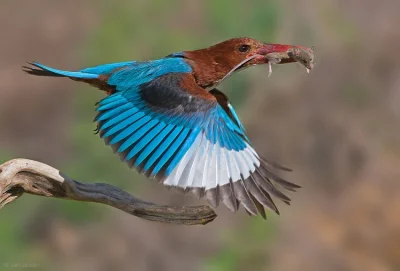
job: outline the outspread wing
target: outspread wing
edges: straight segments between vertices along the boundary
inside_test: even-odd
[[[259,157],[250,144],[236,114],[224,95],[217,90],[209,92],[197,85],[188,67],[178,62],[167,71],[163,66],[154,65],[151,69],[140,67],[130,67],[118,70],[107,78],[107,85],[115,88],[115,92],[101,101],[97,108],[98,114],[96,118],[98,122],[100,135],[120,156],[125,162],[152,177],[156,177],[166,186],[179,188],[185,191],[192,191],[199,197],[205,196],[213,206],[217,206],[221,200],[232,210],[236,211],[240,202],[249,214],[255,215],[259,212],[265,217],[264,205],[278,213],[277,208],[271,198],[271,194],[287,203],[291,200],[276,188],[275,183],[289,190],[293,190],[299,187],[280,178],[271,172],[271,164]]]

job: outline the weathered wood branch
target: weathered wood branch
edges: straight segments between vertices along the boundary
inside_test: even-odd
[[[25,159],[13,159],[0,165],[0,209],[9,203],[17,199],[25,193],[42,196],[81,201],[101,203],[117,208],[130,214],[147,220],[175,224],[191,225],[206,224],[212,221],[216,218],[215,212],[208,206],[173,206],[159,205],[141,200],[118,188],[105,183],[84,183],[73,180],[60,172],[56,169],[50,166],[36,161]]]

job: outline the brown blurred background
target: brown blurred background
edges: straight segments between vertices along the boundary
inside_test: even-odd
[[[293,197],[293,206],[280,205],[281,217],[270,213],[268,221],[248,216],[242,211],[234,215],[222,206],[217,209],[218,219],[207,226],[182,227],[151,223],[104,206],[26,196],[0,211],[0,270],[32,268],[36,270],[219,270],[327,271],[346,270],[383,271],[400,270],[400,26],[400,0],[290,0],[205,1],[185,0],[162,1],[128,0],[115,1],[1,0],[0,5],[0,161],[18,157],[36,159],[56,167],[79,180],[109,182],[146,199],[167,204],[193,204],[206,203],[167,190],[128,169],[93,132],[94,103],[104,95],[95,89],[65,79],[33,78],[21,72],[21,65],[32,60],[63,69],[78,69],[92,65],[118,61],[154,59],[178,51],[204,47],[232,37],[249,36],[268,42],[316,46],[317,67],[308,75],[300,65],[275,66],[272,77],[268,78],[266,66],[247,70],[230,78],[221,87],[230,97],[248,131],[250,139],[261,154],[293,168],[285,177],[304,186]]]

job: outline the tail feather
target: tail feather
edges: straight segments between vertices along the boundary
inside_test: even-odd
[[[24,71],[31,75],[40,76],[62,77],[67,77],[79,79],[95,79],[99,77],[99,75],[95,74],[81,72],[77,72],[65,71],[52,68],[36,62],[28,62],[29,66],[30,65],[34,67],[24,66],[22,67]]]

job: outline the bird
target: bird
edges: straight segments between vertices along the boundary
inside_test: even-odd
[[[266,217],[266,208],[280,214],[273,197],[278,199],[289,205],[291,200],[282,190],[295,191],[301,186],[279,177],[275,170],[291,171],[290,169],[261,157],[254,148],[247,135],[246,131],[228,98],[217,86],[229,76],[248,67],[265,64],[269,65],[269,76],[272,71],[271,65],[299,62],[305,66],[308,71],[313,68],[313,50],[306,47],[280,44],[265,43],[252,38],[233,38],[206,48],[173,53],[159,59],[144,61],[130,61],[105,64],[74,71],[59,70],[36,62],[28,62],[29,66],[23,66],[24,71],[34,76],[66,77],[73,80],[86,83],[106,92],[106,96],[97,103],[95,120],[98,134],[119,155],[121,160],[152,179],[156,179],[166,187],[185,192],[192,192],[198,199],[205,198],[215,209],[222,201],[231,211],[236,212],[241,205],[249,215]]]

